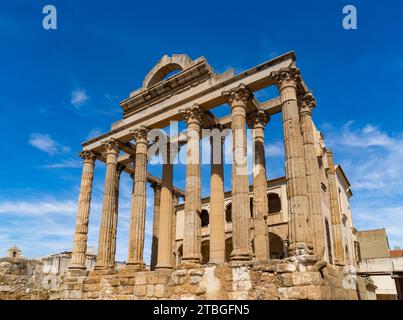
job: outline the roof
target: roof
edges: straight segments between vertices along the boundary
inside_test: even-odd
[[[403,250],[390,250],[390,257],[403,257]]]

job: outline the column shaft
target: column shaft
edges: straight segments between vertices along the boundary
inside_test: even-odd
[[[183,116],[187,122],[187,134],[188,138],[187,143],[186,180],[185,213],[185,225],[183,247],[183,256],[182,260],[186,262],[198,264],[201,262],[201,223],[200,219],[201,207],[201,191],[200,168],[200,145],[201,119],[203,115],[203,111],[199,106],[195,105],[182,111]]]
[[[86,270],[86,255],[87,247],[88,229],[91,197],[95,162],[96,158],[95,154],[89,151],[84,151],[79,154],[83,160],[83,167],[77,213],[76,225],[75,230],[71,263],[68,269],[75,270]]]
[[[312,239],[312,234],[309,223],[309,205],[307,193],[306,172],[305,168],[304,151],[300,125],[296,91],[297,82],[300,78],[299,74],[299,70],[292,66],[273,73],[272,74],[273,79],[279,88],[282,102],[283,130],[285,153],[285,160],[286,178],[290,220],[290,255],[311,254],[313,246]]]
[[[223,140],[220,133],[217,135],[212,135],[210,139],[211,147],[211,165],[210,196],[210,259],[209,263],[222,264],[225,262],[225,223],[224,200],[223,169],[223,159],[222,148]]]
[[[322,211],[321,198],[321,191],[320,174],[315,145],[314,131],[312,119],[312,109],[315,107],[316,103],[311,93],[306,93],[300,101],[300,113],[301,129],[303,137],[307,186],[310,214],[309,220],[311,224],[314,252],[319,259],[324,259],[325,244],[324,225],[324,219]]]
[[[264,128],[269,120],[268,116],[264,111],[260,110],[251,114],[249,120],[250,126],[253,130],[254,161],[253,164],[253,210],[254,236],[255,259],[259,261],[267,261],[269,258],[269,246],[268,227],[266,221],[268,214],[267,182],[266,171],[265,149],[264,144]]]
[[[158,183],[154,183],[151,185],[154,190],[154,206],[153,227],[152,250],[151,256],[150,269],[154,270],[157,263],[158,253],[159,231],[160,208],[161,198],[161,185]]]
[[[127,267],[130,269],[138,270],[143,268],[144,264],[143,257],[145,230],[146,208],[146,195],[147,173],[147,157],[148,143],[147,139],[148,129],[142,126],[138,129],[132,131],[132,133],[136,142],[136,146],[134,182],[134,191],[132,195],[132,201],[130,225],[130,234]]]
[[[95,269],[98,270],[102,270],[113,269],[115,258],[113,255],[114,251],[113,246],[114,223],[115,219],[117,198],[117,181],[116,177],[117,173],[117,158],[119,150],[117,141],[111,139],[105,143],[106,152],[107,156],[106,161],[106,170],[104,194],[102,215],[101,224],[99,233],[98,252]]]
[[[172,250],[171,248],[172,254],[172,264],[175,268],[177,263],[176,264],[177,259],[176,254],[177,254],[176,249],[176,226],[177,222],[176,217],[177,217],[176,212],[176,207],[178,204],[179,198],[179,194],[175,192],[173,193],[172,208],[173,206],[172,216]]]
[[[164,162],[163,167],[161,187],[161,206],[160,211],[159,234],[158,259],[156,269],[172,269],[172,221],[173,207],[172,203],[173,191],[173,166],[170,160],[170,156],[167,156]]]
[[[333,228],[334,259],[336,264],[341,265],[345,265],[345,256],[344,251],[342,230],[341,219],[341,209],[339,203],[337,186],[336,179],[336,175],[332,151],[327,149],[326,156],[327,154],[328,170],[328,177],[329,193],[331,213],[331,220]]]
[[[232,184],[233,243],[233,250],[231,254],[231,261],[251,260],[252,256],[250,240],[249,241],[250,221],[250,204],[247,159],[246,116],[246,104],[248,100],[252,99],[252,93],[242,84],[238,87],[222,94],[228,99],[232,110],[232,124],[231,124],[233,144]]]
[[[111,232],[111,237],[112,241],[111,246],[111,256],[114,258],[110,261],[113,262],[113,268],[115,264],[116,247],[117,227],[118,221],[119,193],[119,187],[121,174],[124,168],[124,166],[120,164],[117,164],[116,171],[116,184],[115,182],[116,191],[115,204],[113,214],[113,218]]]

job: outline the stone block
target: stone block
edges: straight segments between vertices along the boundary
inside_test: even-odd
[[[87,297],[90,299],[95,299],[99,297],[99,292],[95,291],[91,291],[93,292],[88,292]]]
[[[201,295],[205,293],[205,288],[201,287],[203,286],[197,285],[191,285],[187,288],[189,288],[190,292],[197,295]]]
[[[197,275],[191,275],[189,278],[189,284],[196,284],[200,282],[201,280],[201,276]]]
[[[111,286],[114,286],[115,287],[120,285],[120,280],[116,278],[115,279],[111,279],[110,282]]]
[[[306,294],[306,288],[304,287],[288,287],[284,288],[284,287],[278,289],[279,298],[282,300],[291,300],[302,299],[306,299],[307,295]]]
[[[159,284],[155,285],[155,287],[154,292],[155,290],[155,296],[158,298],[162,298],[166,296],[167,290],[167,286],[163,284]]]
[[[136,285],[135,290],[135,295],[141,297],[141,296],[145,296],[146,294],[146,287],[148,286],[144,285]]]
[[[146,275],[142,272],[140,272],[136,274],[135,280],[135,284],[136,286],[140,285],[144,285],[148,283],[147,282]]]
[[[179,295],[186,292],[187,290],[186,286],[177,285],[176,287],[175,285],[173,289],[174,293],[175,294]]]
[[[168,284],[171,278],[171,273],[169,272],[159,272],[158,275],[158,283],[163,284]]]
[[[280,282],[283,287],[291,287],[293,284],[292,273],[284,273],[279,275]]]
[[[147,287],[146,294],[149,298],[150,297],[154,296],[154,286],[155,288],[154,284],[148,284]]]
[[[202,269],[191,269],[190,268],[189,273],[192,277],[194,275],[202,276],[204,274],[204,270]]]
[[[292,273],[292,282],[294,286],[298,286],[315,285],[319,285],[320,283],[320,276],[318,272],[296,272]]]
[[[147,275],[147,284],[153,285],[158,283],[159,281],[159,275],[155,272],[153,272]]]

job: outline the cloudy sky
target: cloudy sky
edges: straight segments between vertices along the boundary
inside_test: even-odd
[[[306,81],[318,100],[314,115],[315,124],[325,135],[328,145],[334,149],[336,162],[342,165],[351,182],[354,195],[351,199],[354,223],[358,229],[387,228],[390,246],[403,246],[403,158],[402,93],[403,50],[401,13],[403,6],[396,1],[384,1],[382,8],[376,1],[348,1],[356,6],[358,14],[358,30],[343,30],[342,25],[344,1],[254,1],[238,5],[234,2],[204,1],[196,7],[189,1],[146,2],[140,5],[131,1],[72,1],[13,0],[0,2],[0,135],[3,141],[0,163],[0,257],[14,243],[21,247],[25,256],[36,257],[71,248],[81,172],[81,162],[77,155],[81,148],[80,143],[110,129],[111,123],[119,120],[122,114],[119,102],[140,86],[145,75],[164,54],[185,53],[194,59],[203,55],[218,73],[233,67],[238,73],[288,51],[296,50],[298,64]],[[276,115],[266,129],[268,160],[268,177],[273,178],[284,174],[280,118]],[[122,175],[121,183],[117,259],[126,260],[127,252],[131,181],[127,175]],[[102,164],[96,166],[88,245],[97,246],[105,170]],[[42,29],[42,7],[48,3],[56,5],[58,16],[58,30]],[[153,195],[148,189],[147,229],[145,259],[149,258]],[[209,166],[202,166],[203,196],[209,193]],[[183,167],[175,167],[175,183],[184,189]],[[263,100],[275,95],[275,90],[271,89],[256,93],[258,98]],[[230,187],[230,170],[226,167],[225,186]],[[149,166],[150,171],[159,176],[160,166]],[[229,111],[223,106],[221,112]]]

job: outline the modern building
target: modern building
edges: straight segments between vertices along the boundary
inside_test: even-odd
[[[403,288],[403,250],[398,249],[394,250],[389,250],[389,245],[387,235],[385,229],[377,229],[373,230],[357,231],[357,236],[360,246],[360,259],[358,267],[358,274],[369,274],[377,288],[375,292],[378,300],[403,300],[402,290]]]

